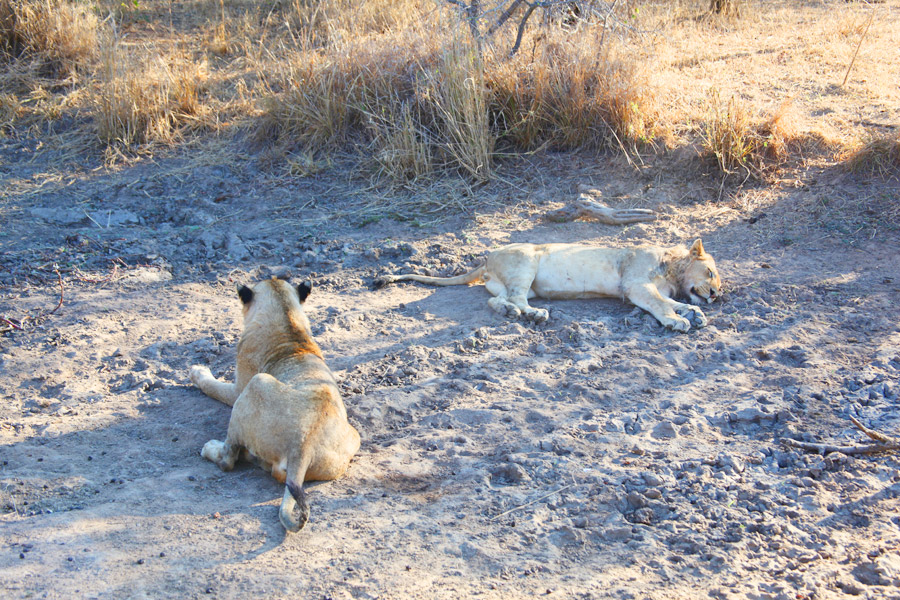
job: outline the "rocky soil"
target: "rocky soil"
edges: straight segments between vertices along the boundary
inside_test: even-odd
[[[34,154],[33,141],[0,140],[0,249],[0,585],[6,598],[532,598],[900,598],[900,464],[895,454],[808,453],[785,446],[783,438],[852,446],[869,442],[848,417],[890,436],[900,433],[900,268],[897,229],[870,209],[876,201],[898,203],[897,185],[822,169],[802,172],[796,182],[749,186],[718,202],[719,181],[661,169],[637,173],[614,159],[551,155],[531,164],[506,166],[503,181],[476,190],[452,182],[426,190],[384,194],[382,214],[372,211],[372,190],[335,172],[293,181],[259,171],[252,160],[206,164],[180,154],[112,169],[57,169],[53,153]],[[311,519],[304,531],[286,536],[276,516],[283,487],[252,464],[224,473],[198,455],[204,441],[224,436],[229,410],[189,385],[191,364],[208,364],[216,375],[231,377],[241,315],[234,284],[287,273],[315,284],[307,308],[317,339],[340,382],[351,419],[364,440],[346,478],[310,486]],[[487,249],[510,241],[575,241],[614,245],[687,243],[699,236],[717,260],[728,293],[707,311],[710,326],[683,335],[663,330],[652,317],[617,300],[534,302],[552,313],[543,326],[506,320],[491,311],[482,286],[438,288],[406,283],[371,291],[376,275],[407,270],[444,275],[463,272]],[[574,198],[580,182],[601,189],[610,205],[656,208],[661,217],[653,223],[619,228],[587,222],[548,224],[540,216]],[[408,203],[428,199],[438,213],[411,214]]]

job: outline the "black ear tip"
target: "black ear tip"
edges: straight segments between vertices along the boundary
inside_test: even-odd
[[[305,301],[309,295],[312,289],[312,282],[308,280],[298,283],[297,289],[298,295],[301,303]]]
[[[253,297],[253,293],[252,289],[244,285],[239,284],[237,289],[238,295],[242,302],[245,305],[252,301]]]

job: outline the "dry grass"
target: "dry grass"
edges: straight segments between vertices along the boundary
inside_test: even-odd
[[[883,177],[896,176],[900,175],[900,134],[896,133],[876,135],[871,134],[856,148],[848,153],[845,161],[847,166],[852,172],[864,174],[874,174]]]
[[[246,130],[287,173],[309,173],[350,154],[375,175],[400,182],[417,181],[443,171],[459,171],[475,181],[492,177],[498,157],[548,148],[611,151],[631,156],[665,146],[703,143],[723,172],[766,174],[799,152],[834,154],[833,141],[850,148],[869,128],[900,119],[899,67],[889,58],[900,42],[900,32],[889,25],[900,0],[886,0],[863,39],[872,8],[860,3],[806,3],[742,1],[740,15],[710,18],[710,0],[620,1],[608,20],[601,5],[593,16],[566,23],[537,9],[525,30],[518,53],[510,56],[521,11],[480,46],[469,39],[469,25],[452,3],[429,0],[285,0],[265,4],[250,0],[195,0],[189,4],[161,0],[0,0],[0,93],[0,128],[6,131],[55,123],[67,115],[103,144],[135,150],[146,144],[173,144],[209,130]],[[859,44],[860,49],[846,86],[839,85]],[[496,21],[499,11],[487,13],[480,24],[483,30]],[[709,99],[708,89],[717,89],[723,101]],[[764,107],[781,103],[781,107],[764,116]]]
[[[625,56],[619,56],[608,47],[600,47],[600,37],[596,27],[586,27],[582,35],[572,36],[560,29],[551,33],[552,39],[543,44],[533,58],[519,53],[511,59],[495,56],[486,72],[501,137],[520,149],[530,150],[545,145],[560,149],[595,148],[632,149],[655,138],[657,131],[654,103],[655,95],[637,69],[637,63]]]
[[[111,36],[104,45],[98,74],[99,88],[94,98],[94,119],[97,135],[105,144],[120,144],[126,148],[150,142],[170,143],[176,140],[184,126],[203,127],[203,116],[208,111],[202,100],[207,75],[205,62],[190,61],[180,56],[170,56],[167,60],[160,56],[146,55],[146,48],[132,52]]]
[[[785,101],[771,114],[764,118],[758,117],[746,103],[733,96],[726,101],[722,100],[717,91],[711,94],[710,111],[701,134],[703,149],[714,158],[721,172],[726,175],[740,173],[760,177],[777,166],[787,157],[790,146],[799,141],[791,115],[791,104]]]
[[[57,77],[67,77],[89,64],[97,54],[99,22],[88,4],[69,2],[65,0],[0,0],[0,51],[10,59],[25,59],[38,62],[40,70]]]

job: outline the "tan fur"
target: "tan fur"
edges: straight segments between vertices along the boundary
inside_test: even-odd
[[[226,441],[210,440],[200,454],[228,472],[243,451],[272,473],[277,480],[287,484],[280,512],[282,522],[288,530],[297,530],[305,524],[308,513],[301,486],[304,480],[331,480],[343,475],[360,445],[359,433],[350,424],[334,378],[310,332],[297,290],[286,282],[274,278],[257,284],[252,291],[252,300],[244,305],[244,329],[237,347],[236,383],[231,384],[215,379],[206,366],[193,366],[190,373],[192,381],[206,394],[232,407]],[[300,501],[301,517],[296,520],[292,514],[296,501]]]
[[[707,319],[699,307],[672,300],[677,296],[683,296],[695,303],[711,302],[720,296],[721,281],[713,259],[703,248],[702,241],[698,239],[689,247],[660,248],[649,246],[626,249],[603,248],[576,244],[511,244],[489,253],[484,264],[466,274],[451,278],[427,277],[413,274],[384,276],[375,283],[378,287],[395,282],[408,280],[437,285],[454,285],[468,283],[481,279],[492,296],[488,303],[498,313],[514,318],[521,316],[539,323],[548,319],[548,310],[532,308],[528,303],[529,298],[570,299],[605,297],[618,297],[628,300],[652,314],[663,326],[686,333],[692,326],[700,328],[707,324]]]

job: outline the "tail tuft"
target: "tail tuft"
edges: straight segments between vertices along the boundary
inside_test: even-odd
[[[286,487],[279,513],[280,520],[287,531],[296,532],[303,528],[309,519],[309,509],[301,483],[299,484],[289,479],[286,483]],[[295,506],[299,512],[298,516],[295,520],[294,513]]]
[[[382,288],[388,285],[394,281],[390,276],[381,276],[372,281],[372,290],[377,290]]]

